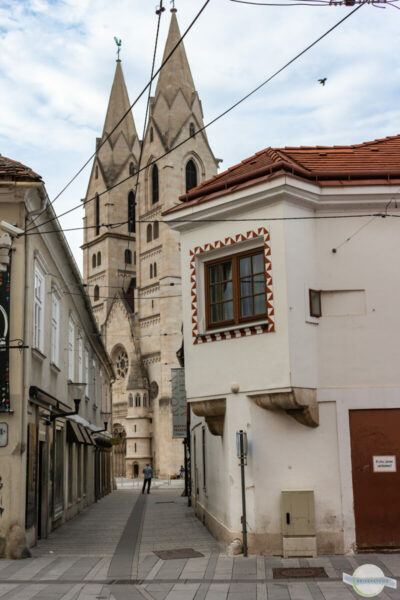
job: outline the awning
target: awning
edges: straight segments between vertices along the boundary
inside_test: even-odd
[[[71,443],[72,442],[84,444],[86,443],[85,439],[80,428],[76,422],[69,420],[67,422],[67,441]]]
[[[86,445],[91,445],[92,443],[92,441],[90,437],[89,438],[88,430],[82,425],[77,424],[82,434]]]

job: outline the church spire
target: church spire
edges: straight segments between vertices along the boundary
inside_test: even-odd
[[[102,139],[109,134],[123,116],[130,108],[130,103],[127,91],[121,66],[121,61],[117,58],[115,73],[103,130]],[[111,146],[114,146],[121,133],[121,131],[129,148],[131,149],[137,134],[131,110],[110,137]]]
[[[181,90],[189,106],[191,106],[195,89],[194,84],[184,46],[182,41],[174,53],[162,69],[159,78],[155,94],[156,99],[161,90],[170,107],[179,89]],[[163,57],[163,62],[179,41],[181,36],[176,15],[177,10],[172,7],[171,12],[172,14],[169,31]]]

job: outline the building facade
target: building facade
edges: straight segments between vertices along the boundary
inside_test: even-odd
[[[399,546],[400,450],[397,433],[400,423],[399,348],[394,334],[400,326],[398,303],[400,291],[395,257],[400,249],[396,218],[385,216],[392,212],[398,217],[400,135],[357,145],[309,148],[267,148],[181,197],[182,204],[163,216],[181,236],[186,386],[191,409],[192,492],[194,509],[213,533],[227,544],[242,535],[241,477],[235,435],[241,430],[247,434],[246,486],[248,543],[250,552],[291,556],[309,556]]]
[[[139,141],[119,59],[117,64],[102,136],[97,142],[97,154],[93,164],[85,202],[85,234],[83,247],[84,259],[84,278],[90,292],[93,309],[117,375],[113,390],[115,435],[120,437],[121,443],[116,450],[116,475],[137,477],[146,463],[151,463],[157,476],[164,477],[177,473],[183,461],[183,440],[172,438],[171,368],[179,366],[177,354],[182,344],[182,318],[179,235],[164,225],[161,213],[176,204],[178,196],[205,179],[215,175],[218,166],[204,132],[196,133],[203,125],[202,107],[192,77],[184,47],[181,43],[161,72],[150,105],[149,119],[144,139]],[[175,9],[173,9],[164,55],[164,60],[179,40],[180,34]],[[185,140],[184,144],[167,155],[162,156]],[[136,171],[143,168],[136,187]],[[128,112],[127,117],[118,125],[121,117]]]
[[[104,421],[108,421],[111,430],[111,381],[113,370],[99,333],[79,271],[46,193],[42,179],[30,169],[0,155],[0,219],[1,223],[0,252],[1,339],[0,344],[1,387],[0,418],[1,536],[5,536],[10,525],[17,522],[26,532],[29,545],[33,545],[38,538],[47,537],[50,531],[111,490],[112,486],[111,434],[97,433],[105,429]],[[30,228],[26,235],[20,233]]]

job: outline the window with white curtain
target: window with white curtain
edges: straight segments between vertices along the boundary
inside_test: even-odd
[[[83,382],[83,341],[80,332],[79,336],[78,345],[78,380],[80,383]]]
[[[74,321],[70,318],[69,320],[68,341],[68,377],[72,382],[74,379],[74,362],[75,342]]]
[[[89,352],[86,348],[85,350],[85,354],[84,371],[84,377],[83,381],[84,381],[86,385],[85,390],[85,396],[88,397],[89,395],[89,390],[88,386],[89,380]]]
[[[44,304],[44,288],[45,282],[43,273],[37,264],[35,265],[34,280],[34,346],[43,353],[44,345],[43,326]]]
[[[57,293],[54,288],[52,291],[52,320],[51,343],[51,362],[56,365],[60,364],[59,363],[59,346],[60,314],[60,301]]]

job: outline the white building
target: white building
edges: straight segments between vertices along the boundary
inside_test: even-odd
[[[23,165],[0,155],[0,219],[28,233],[11,238],[1,236],[0,245],[6,246],[0,252],[0,484],[0,536],[4,537],[10,524],[16,522],[26,530],[29,545],[48,535],[50,531],[111,490],[112,484],[110,435],[94,433],[105,429],[104,421],[108,421],[111,431],[111,381],[113,370],[99,333],[79,271],[49,200],[41,177]],[[79,415],[72,415],[76,407],[75,400],[80,401]],[[7,227],[0,223],[0,229],[8,231]]]
[[[400,349],[396,336],[400,328],[398,259],[400,248],[398,219],[365,216],[395,212],[400,189],[400,135],[353,146],[265,149],[179,198],[182,202],[164,216],[165,220],[181,218],[183,223],[170,222],[170,226],[181,234],[186,386],[192,414],[191,427],[192,495],[196,512],[216,536],[227,543],[241,534],[241,489],[235,435],[241,428],[248,434],[246,488],[249,552],[293,555],[348,552],[359,548],[400,547],[400,476],[397,465],[400,459]]]

